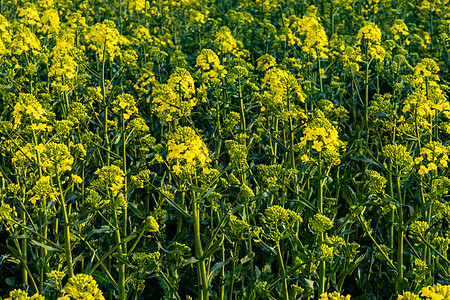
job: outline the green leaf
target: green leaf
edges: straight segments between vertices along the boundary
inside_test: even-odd
[[[89,232],[86,236],[85,240],[89,240],[91,236],[95,235],[93,234],[98,234],[113,233],[114,231],[111,227],[104,225],[103,226],[97,229],[94,229]]]
[[[31,240],[30,242],[35,245],[39,247],[41,247],[49,251],[53,251],[61,253],[64,251],[60,251],[62,250],[56,248],[42,243],[35,240]]]
[[[199,260],[194,257],[189,257],[186,262],[189,264],[193,264],[198,262]]]
[[[205,249],[205,251],[201,259],[203,260],[212,256],[218,249],[222,244],[224,240],[224,235],[222,235],[221,238],[220,238],[213,243],[208,249]]]
[[[135,215],[141,219],[145,219],[145,217],[142,212],[142,211],[137,208],[132,202],[128,202],[128,206],[130,209]]]
[[[241,264],[244,264],[252,259],[255,255],[255,253],[253,252],[251,253],[250,253],[245,256],[240,260]]]
[[[214,264],[210,270],[210,272],[208,278],[208,285],[210,285],[213,279],[220,271],[222,267],[229,263],[229,261],[227,260],[223,262],[219,262],[215,264]]]
[[[214,191],[216,189],[217,185],[215,185],[207,191],[201,198],[202,199],[206,198],[211,195]]]
[[[373,164],[381,168],[384,168],[374,160],[361,155],[357,156],[355,156],[351,158],[351,159],[355,161],[359,161],[364,162],[369,164]]]

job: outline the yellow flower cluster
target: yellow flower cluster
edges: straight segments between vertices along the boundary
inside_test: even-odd
[[[363,40],[367,41],[369,47],[373,44],[379,45],[381,42],[381,35],[382,35],[381,31],[375,23],[369,22],[367,24],[358,31],[357,38],[356,36],[358,45],[362,45],[361,44]]]
[[[56,201],[57,198],[52,185],[51,178],[50,176],[44,176],[38,180],[35,184],[33,188],[29,191],[26,193],[33,195],[29,200],[34,206],[36,202],[43,203],[45,206],[49,199],[50,200]]]
[[[412,168],[413,164],[413,160],[408,150],[404,145],[394,144],[390,144],[382,147],[382,151],[385,157],[390,160],[391,164],[398,175],[404,175],[408,173]]]
[[[74,35],[70,34],[64,34],[56,39],[56,44],[51,53],[51,62],[48,75],[50,77],[55,77],[56,81],[62,82],[62,91],[67,90],[71,87],[73,87],[73,82],[77,74],[78,63],[74,60],[73,54],[78,53],[74,46]],[[53,85],[57,85],[55,82]]]
[[[205,84],[210,85],[214,83],[220,85],[220,79],[225,77],[227,73],[226,69],[222,66],[218,57],[213,50],[209,49],[202,49],[197,57],[196,62],[196,67],[200,68],[202,72],[202,76],[204,80]]]
[[[268,90],[264,92],[263,97],[265,99],[268,106],[271,111],[281,111],[287,108],[287,100],[288,96],[291,100],[295,97],[298,98],[298,101],[303,103],[306,97],[302,90],[302,89],[294,75],[290,71],[281,69],[276,67],[268,69],[262,81],[261,87]]]
[[[345,295],[347,296],[342,295],[338,292],[335,292],[331,293],[325,293],[321,295],[320,296],[319,300],[349,300],[351,299],[351,295]]]
[[[403,37],[405,37],[409,35],[409,31],[407,26],[402,19],[396,19],[393,23],[392,27],[390,29],[391,34],[392,34],[395,41],[397,41]]]
[[[67,145],[53,142],[49,142],[51,143],[46,144],[42,150],[41,157],[41,166],[45,169],[43,170],[51,175],[58,175],[62,172],[72,170],[71,165],[73,164],[74,160],[71,154]]]
[[[217,49],[219,54],[227,54],[229,53],[238,56],[239,52],[239,48],[242,48],[242,43],[236,40],[233,36],[229,28],[225,26],[223,26],[216,32],[215,39],[213,42]]]
[[[10,50],[8,46],[11,42],[12,38],[9,28],[11,25],[8,21],[4,16],[0,14],[0,57],[3,55],[9,54]]]
[[[251,231],[251,226],[246,222],[237,218],[235,215],[230,215],[229,227],[230,233],[230,234],[238,240],[240,240],[249,235]]]
[[[416,77],[414,81],[412,82],[417,86],[419,86],[432,81],[436,82],[439,81],[439,77],[437,73],[441,70],[440,69],[435,60],[431,58],[423,58],[417,65],[415,69],[414,74]]]
[[[299,44],[302,48],[302,50],[313,57],[313,59],[317,59],[317,57],[328,58],[327,54],[329,50],[328,45],[328,39],[324,29],[318,17],[314,14],[310,16],[305,15],[300,19],[293,22],[291,26],[301,38],[301,42]]]
[[[63,295],[57,299],[60,300],[85,299],[92,300],[103,300],[105,299],[102,292],[98,287],[97,283],[91,275],[82,274],[78,274],[70,278],[67,283],[61,291]]]
[[[36,123],[47,122],[48,120],[46,116],[46,112],[44,108],[37,100],[34,95],[27,93],[20,93],[16,103],[15,103],[12,115],[14,120],[14,128],[17,128],[18,125],[22,124],[22,121],[27,121],[31,123]]]
[[[276,66],[276,60],[273,56],[269,54],[267,54],[260,56],[257,60],[257,66],[256,70],[264,72],[271,68],[272,67]]]
[[[137,264],[139,268],[149,267],[153,268],[157,268],[157,265],[160,258],[160,253],[161,252],[157,251],[156,252],[146,253],[134,253],[132,257],[133,261]]]
[[[128,0],[127,2],[127,6],[129,10],[131,13],[135,11],[138,12],[143,13],[145,12],[146,4],[146,0]]]
[[[26,25],[35,26],[40,26],[40,19],[39,14],[35,6],[31,6],[25,7],[19,10],[18,17],[20,18],[20,22]]]
[[[60,29],[60,21],[58,11],[54,9],[49,9],[44,12],[43,13],[41,19],[41,27],[37,31],[46,34],[49,39],[55,35],[57,35]]]
[[[190,9],[189,14],[189,23],[192,24],[196,25],[205,24],[208,19],[208,17],[209,11],[207,10],[203,13],[199,11],[194,9]]]
[[[340,163],[339,154],[339,150],[345,145],[339,138],[338,130],[336,128],[324,115],[320,110],[317,110],[313,119],[306,125],[299,143],[295,146],[304,152],[309,152],[304,150],[309,145],[314,150],[318,152],[322,152],[325,160],[329,163],[335,165]],[[309,160],[307,156],[301,159],[305,161]]]
[[[317,213],[314,216],[310,221],[310,225],[312,230],[316,232],[324,232],[331,229],[333,227],[333,223],[329,218],[322,214]]]
[[[1,202],[0,211],[0,221],[3,225],[8,231],[12,231],[13,230],[14,222],[14,218],[17,217],[17,214],[15,206],[12,207],[8,204],[3,203],[3,201]]]
[[[89,47],[96,52],[98,56],[101,61],[104,59],[103,55],[105,51],[109,56],[110,61],[114,60],[115,56],[121,56],[120,44],[128,44],[128,40],[120,34],[118,30],[115,27],[115,23],[110,20],[105,20],[101,23],[97,23],[90,28],[85,35],[86,42],[89,43]]]
[[[450,299],[450,286],[448,285],[442,285],[438,283],[432,286],[429,286],[422,288],[421,293],[420,291],[421,296],[429,298],[435,300],[443,300]]]
[[[136,105],[136,101],[132,95],[125,93],[123,93],[117,97],[112,103],[113,108],[112,109],[116,114],[120,111],[123,115],[124,120],[128,120],[133,114],[138,113],[138,109]]]
[[[98,175],[98,179],[94,180],[91,184],[94,189],[98,191],[102,191],[109,196],[110,192],[113,197],[119,194],[124,185],[125,175],[122,169],[114,165],[109,166],[105,166],[95,171],[95,174]]]
[[[374,170],[367,170],[367,175],[369,176],[369,180],[368,184],[369,194],[379,194],[383,193],[386,186],[387,180],[378,172]]]
[[[427,222],[423,221],[413,221],[409,228],[409,234],[411,239],[415,239],[419,241],[420,243],[426,236],[426,231],[428,230],[429,226]]]
[[[379,45],[373,45],[368,49],[368,53],[370,57],[380,62],[384,60],[386,55],[386,51],[385,48]]]
[[[30,28],[22,24],[20,24],[16,29],[10,44],[11,49],[12,53],[16,55],[20,55],[25,52],[31,51],[33,55],[37,55],[39,50],[41,49],[40,41],[36,36],[30,29]]]
[[[152,110],[157,113],[157,115],[168,122],[173,121],[176,117],[180,117],[188,115],[197,103],[197,99],[195,97],[195,90],[194,81],[190,73],[186,69],[180,68],[176,68],[169,78],[167,84],[155,84],[152,94],[153,100],[153,105]]]
[[[266,227],[265,234],[268,239],[275,241],[279,240],[283,237],[282,233],[293,225],[297,222],[303,222],[301,216],[297,213],[289,209],[286,209],[278,205],[274,205],[269,207],[265,210],[264,215],[262,220]]]
[[[419,296],[414,293],[410,292],[406,291],[408,292],[403,293],[403,295],[398,295],[397,300],[419,300],[421,299],[420,296]]]
[[[5,298],[5,300],[45,300],[45,297],[39,294],[38,293],[31,296],[28,296],[28,293],[24,291],[17,289],[15,289],[9,292],[9,298]]]
[[[197,136],[195,130],[190,127],[178,127],[174,133],[169,133],[167,145],[168,153],[166,158],[168,162],[176,162],[172,167],[172,171],[178,175],[184,175],[195,174],[198,168],[203,168],[203,172],[207,170],[207,166],[211,161],[208,149],[198,134]]]
[[[439,142],[435,141],[428,142],[428,144],[421,148],[420,156],[415,158],[415,163],[420,166],[418,173],[421,175],[428,174],[430,171],[437,170],[438,167],[447,168],[448,164],[449,157],[448,156],[450,149]]]
[[[186,99],[191,99],[195,94],[195,87],[194,80],[188,70],[181,68],[175,68],[175,69],[170,76],[167,83],[170,88],[177,93],[180,97],[184,97]]]

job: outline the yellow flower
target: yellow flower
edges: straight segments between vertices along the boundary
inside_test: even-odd
[[[136,101],[132,95],[125,93],[123,93],[117,97],[112,103],[113,108],[111,109],[116,113],[120,111],[121,111],[123,115],[123,117],[125,121],[129,119],[134,113],[138,113],[138,109],[136,105]]]
[[[229,28],[225,26],[223,26],[216,32],[215,39],[213,42],[216,47],[217,47],[219,55],[220,54],[224,54],[231,53],[236,55],[237,54],[239,49],[242,45],[242,43],[238,42],[233,36]]]
[[[84,299],[97,300],[105,300],[102,291],[98,287],[96,282],[91,275],[82,274],[78,274],[70,278],[65,286],[61,291],[64,295],[58,298],[58,300]]]
[[[51,59],[50,67],[48,75],[50,77],[54,77],[57,81],[62,82],[69,87],[73,87],[75,77],[77,76],[77,71],[78,65],[73,54],[80,52],[74,46],[75,40],[75,36],[67,33],[57,38],[56,39],[56,44],[53,48],[50,55]],[[57,83],[52,83],[54,87]]]
[[[30,297],[27,292],[17,289],[10,291],[9,296],[11,297],[4,299],[7,300],[45,300],[45,297],[39,294],[36,294]]]
[[[167,143],[168,153],[166,159],[169,162],[173,162],[175,163],[172,169],[175,173],[188,175],[189,174],[194,174],[198,168],[207,168],[207,166],[211,161],[208,149],[205,144],[192,128],[188,127],[178,127],[176,132],[167,134],[169,139]]]
[[[393,23],[393,25],[390,29],[391,33],[393,36],[395,41],[399,40],[401,37],[408,36],[409,34],[408,28],[404,22],[400,19],[396,19]]]
[[[304,52],[312,55],[313,59],[317,59],[317,57],[328,58],[327,54],[329,50],[328,45],[328,39],[325,31],[323,27],[320,22],[319,18],[314,14],[309,15],[304,15],[300,20],[294,21],[291,26],[295,31],[301,38],[298,42]]]
[[[423,287],[420,293],[421,296],[437,300],[443,300],[450,299],[450,286],[448,285],[442,285],[438,283],[438,284],[431,286]]]
[[[345,295],[347,296],[342,295],[338,292],[335,292],[331,293],[324,293],[321,295],[320,296],[319,300],[349,300],[351,299],[351,295]]]
[[[103,57],[104,49],[109,56],[110,61],[114,60],[115,56],[121,55],[120,44],[128,44],[128,40],[124,37],[120,35],[119,31],[115,27],[115,23],[110,20],[105,20],[101,23],[98,23],[92,26],[89,30],[85,35],[86,40],[89,44],[89,47],[96,52],[101,62],[104,58]]]
[[[51,179],[49,176],[44,176],[41,178],[36,182],[34,187],[29,191],[26,193],[34,196],[29,199],[29,201],[34,205],[38,202],[43,203],[45,206],[49,199],[50,200],[56,201],[57,197],[54,191],[54,188],[52,184]]]
[[[145,12],[146,2],[145,0],[128,0],[128,8],[131,13],[135,11],[143,13]]]
[[[81,177],[77,175],[73,174],[72,175],[72,179],[73,183],[76,183],[81,184],[83,181]]]
[[[322,150],[322,147],[323,143],[319,141],[315,140],[313,143],[313,144],[312,148],[319,152],[323,151]]]
[[[435,163],[431,162],[430,162],[427,167],[428,170],[430,171],[437,170],[437,167]]]
[[[42,13],[43,14],[41,19],[42,27],[38,29],[38,32],[41,32],[45,34],[48,34],[48,37],[51,37],[59,32],[60,28],[60,21],[58,11],[54,9],[49,9]]]
[[[370,46],[368,52],[370,57],[380,62],[384,60],[386,53],[385,48],[379,45]]]
[[[35,26],[35,25],[39,26],[40,24],[40,19],[39,14],[37,10],[34,6],[31,6],[26,8],[22,8],[19,10],[18,17],[20,18],[20,22],[25,24],[28,25]]]
[[[57,175],[65,171],[69,171],[72,169],[71,166],[73,164],[74,160],[67,146],[68,145],[51,142],[45,146],[43,151],[41,155],[42,167],[44,167],[45,171],[53,175]]]
[[[413,293],[409,292],[406,292],[402,295],[398,295],[398,300],[420,300],[421,298],[417,295]]]
[[[421,165],[418,171],[418,174],[421,175],[427,174],[429,171],[424,165]]]
[[[357,37],[358,45],[361,45],[362,41],[362,40],[366,40],[368,42],[368,46],[372,46],[372,43],[379,45],[381,42],[381,35],[382,35],[381,31],[375,23],[369,22],[367,24],[358,31]]]
[[[24,119],[32,123],[36,122],[40,123],[48,121],[46,115],[46,111],[42,105],[38,102],[34,95],[26,93],[20,93],[18,99],[18,100],[14,106],[12,116],[14,120],[14,128],[21,124]]]
[[[108,201],[113,200],[112,205],[114,209],[118,209],[120,212],[122,208],[128,207],[126,201],[124,201],[123,194],[119,192],[124,188],[125,175],[122,169],[115,165],[105,166],[97,170],[94,174],[98,175],[98,178],[91,182],[91,186],[94,190],[108,197]]]

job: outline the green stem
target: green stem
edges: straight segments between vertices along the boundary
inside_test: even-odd
[[[282,275],[283,281],[283,299],[285,300],[289,300],[288,286],[288,282],[286,276],[286,272],[282,256],[280,244],[278,240],[276,242],[277,250],[277,254],[280,267]]]
[[[203,258],[203,251],[201,243],[200,226],[200,220],[199,209],[197,200],[195,196],[195,192],[193,192],[192,202],[193,210],[194,233],[195,239],[195,249],[196,255],[199,260],[197,264],[198,271],[201,282],[201,293],[199,293],[199,300],[208,300],[209,298],[208,282],[207,277],[205,261],[205,258]]]
[[[398,192],[398,201],[399,205],[398,210],[398,232],[397,263],[397,276],[396,292],[399,294],[403,292],[403,256],[404,240],[403,217],[403,202],[401,193],[400,178],[399,174],[397,169],[396,171],[396,180]]]
[[[241,78],[238,79],[239,95],[240,104],[241,118],[241,127],[242,132],[245,132],[246,130],[245,111],[245,109],[242,94],[241,82]]]
[[[370,62],[369,60],[366,65],[365,76],[365,120],[366,140],[368,145],[369,139],[369,128],[368,121],[369,117],[368,113],[369,103],[369,81],[368,83],[369,77],[369,70]],[[368,56],[366,53],[366,59],[368,60]]]
[[[60,198],[60,203],[63,215],[64,227],[64,232],[65,242],[64,246],[66,259],[68,270],[68,276],[69,278],[73,277],[74,273],[73,270],[73,266],[71,250],[70,231],[69,225],[69,221],[66,207],[65,200],[61,183],[60,176],[57,176],[56,180],[57,182],[60,195],[59,200]],[[56,173],[59,175],[57,166],[55,166]]]
[[[110,148],[108,136],[108,110],[109,106],[106,95],[105,78],[105,74],[106,52],[106,39],[103,51],[103,57],[101,75],[101,90],[103,99],[104,109],[104,142],[105,140],[107,150],[106,155],[106,165],[109,166],[110,164],[110,153],[109,155]]]
[[[118,263],[119,277],[118,285],[119,291],[119,299],[122,300],[126,300],[127,297],[125,287],[125,264],[119,260],[116,262]],[[118,257],[123,258],[124,258],[123,248],[123,244],[121,244],[121,237],[119,223],[117,214],[117,210],[114,210],[114,223],[116,239],[116,244],[120,245],[117,250],[118,252]]]
[[[233,257],[232,256],[233,260],[232,266],[231,277],[229,300],[233,300],[234,286],[234,279],[236,264],[236,262],[238,254],[237,252],[238,248],[238,242],[236,241],[234,242]]]
[[[319,152],[318,163],[318,168],[319,172],[318,173],[319,179],[318,202],[318,206],[317,208],[319,213],[322,214],[324,213],[323,208],[323,186],[322,171],[321,156],[321,152]],[[322,260],[319,264],[319,296],[325,293],[326,277],[325,279],[326,271],[326,265],[324,260]],[[321,231],[319,238],[319,245],[321,245],[324,241],[323,231],[322,233]]]
[[[123,171],[125,175],[124,180],[124,191],[125,201],[128,202],[127,195],[127,169],[126,140],[127,142],[125,131],[125,121],[122,112],[121,118],[122,123],[123,145],[123,159],[122,157],[123,165]],[[127,237],[127,225],[128,213],[127,209],[128,205],[123,208],[123,236]],[[123,245],[123,251],[126,257],[127,249],[127,244],[126,241]]]

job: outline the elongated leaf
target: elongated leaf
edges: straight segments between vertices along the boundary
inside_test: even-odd
[[[227,261],[221,262],[217,262],[219,263],[214,264],[210,270],[210,272],[208,278],[208,285],[210,285],[212,280],[213,280],[216,275],[220,272],[221,268],[229,263],[228,259]]]
[[[56,248],[42,243],[35,240],[31,240],[30,242],[35,245],[39,247],[41,247],[49,251],[53,251],[62,253],[62,251]]]
[[[250,253],[245,256],[240,260],[241,264],[244,264],[252,259],[255,255],[255,253],[253,252],[251,253]]]
[[[205,251],[203,255],[202,259],[208,258],[212,256],[222,244],[224,240],[224,235],[222,235],[221,238],[220,238],[213,243],[208,249],[205,249]]]
[[[131,211],[138,217],[142,219],[145,219],[145,217],[142,212],[142,211],[137,208],[132,202],[128,202],[128,209],[129,207]]]

